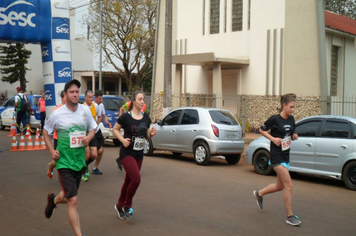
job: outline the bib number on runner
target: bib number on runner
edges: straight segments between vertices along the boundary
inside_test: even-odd
[[[73,132],[70,132],[70,148],[74,148],[83,147],[83,143],[82,142],[83,138],[85,135],[85,131],[77,131]]]
[[[291,140],[291,136],[289,136],[283,139],[282,138],[281,148],[282,146],[282,151],[288,150],[290,148]]]
[[[144,146],[144,140],[145,140],[144,138],[140,138],[134,137],[134,143],[133,150],[138,151],[139,151],[143,150]]]

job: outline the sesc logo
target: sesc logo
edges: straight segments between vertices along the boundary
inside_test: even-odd
[[[71,76],[71,68],[69,67],[65,67],[65,68],[59,71],[58,72],[58,77],[63,78],[71,78],[72,74]]]
[[[65,23],[66,24],[59,25],[61,26],[56,27],[56,33],[61,34],[69,34],[69,25]]]
[[[46,90],[45,93],[45,100],[48,101],[52,100],[52,94],[50,90]]]
[[[43,62],[48,62],[53,61],[52,50],[51,44],[46,42],[47,43],[42,43],[41,45],[42,61]]]
[[[26,27],[27,25],[31,27],[36,27],[36,25],[33,21],[33,18],[37,16],[36,15],[35,13],[31,13],[29,14],[26,12],[11,11],[10,7],[11,8],[12,8],[18,5],[26,5],[35,8],[35,5],[24,0],[19,0],[10,4],[6,7],[0,7],[0,25],[6,25],[8,24],[12,26],[16,26],[17,25],[22,27]]]
[[[56,104],[55,89],[55,85],[53,84],[44,84],[45,98],[46,102],[46,106],[55,106]]]
[[[72,66],[70,61],[54,61],[53,64],[54,78],[54,82],[57,83],[66,83],[67,81],[72,79]]]
[[[42,57],[50,56],[49,55],[49,50],[47,46],[43,46],[45,47],[42,47],[41,51],[42,49]]]

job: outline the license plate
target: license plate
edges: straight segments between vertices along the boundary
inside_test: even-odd
[[[229,131],[228,133],[227,131],[227,138],[230,139],[237,139],[238,137],[238,132],[233,132]]]

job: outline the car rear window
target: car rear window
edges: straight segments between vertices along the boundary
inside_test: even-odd
[[[239,125],[238,121],[236,119],[230,112],[221,110],[210,110],[209,113],[213,121],[218,124],[233,125]]]
[[[37,97],[33,96],[32,99],[32,104],[33,106],[37,106],[38,105],[38,101],[40,97]]]
[[[115,111],[119,111],[119,110],[124,103],[123,100],[119,99],[109,98],[103,98],[103,102],[105,109],[106,110]]]

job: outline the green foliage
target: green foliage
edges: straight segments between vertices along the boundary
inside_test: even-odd
[[[31,52],[25,48],[24,44],[18,43],[14,44],[10,43],[0,44],[0,72],[5,75],[0,79],[5,82],[9,82],[11,84],[16,83],[14,82],[20,81],[20,86],[25,92],[26,88],[26,80],[25,76],[27,68],[25,67],[28,62],[27,58],[30,58]]]
[[[125,80],[130,94],[135,87],[143,87],[143,81],[152,76],[152,63],[154,52],[154,43],[156,24],[156,12],[157,0],[108,0],[103,2],[103,10],[102,14],[103,24],[102,44],[104,59],[104,63],[110,63],[118,72],[124,72],[125,76]],[[97,50],[100,50],[99,43],[100,45],[100,0],[93,0],[90,4],[90,11],[89,22],[91,30],[91,40]]]
[[[342,15],[346,16],[353,19],[356,19],[356,1],[354,0],[324,0],[324,4],[325,10],[326,10]]]

